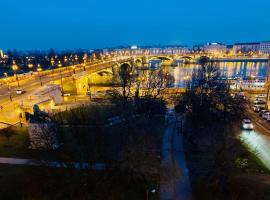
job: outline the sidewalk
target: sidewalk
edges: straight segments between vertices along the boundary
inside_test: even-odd
[[[176,120],[175,116],[168,116],[168,125],[164,132],[162,154],[163,158],[162,163],[162,171],[160,187],[160,200],[192,200],[192,194],[189,177],[188,171],[185,159],[184,149],[183,144],[182,133],[177,132],[176,124]]]
[[[33,166],[47,167],[54,168],[65,168],[84,169],[102,170],[106,169],[106,165],[104,163],[100,163],[90,164],[86,162],[64,162],[56,161],[36,160],[30,159],[14,158],[0,157],[0,164],[16,165]]]

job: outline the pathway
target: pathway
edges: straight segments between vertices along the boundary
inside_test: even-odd
[[[176,119],[175,115],[172,110],[167,112],[167,117],[168,125],[165,130],[163,138],[163,147],[162,173],[160,187],[160,200],[192,200],[192,194],[189,177],[188,170],[185,159],[185,155],[184,151],[182,134],[177,132]]]
[[[88,164],[90,163],[84,162],[65,162],[55,161],[37,160],[30,159],[14,158],[0,157],[0,164],[15,165],[34,166],[41,166],[55,168],[65,168],[84,169],[103,170],[106,168],[106,165],[102,163]]]

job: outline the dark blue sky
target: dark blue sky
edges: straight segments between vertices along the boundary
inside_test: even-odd
[[[0,0],[0,12],[1,16],[0,31],[0,48],[4,49],[13,48],[20,50],[56,48],[54,49],[93,48],[100,48],[108,46],[128,45],[136,44],[140,45],[159,44],[186,44],[190,45],[200,43],[215,41],[230,43],[243,41],[270,40],[270,0],[113,0]]]

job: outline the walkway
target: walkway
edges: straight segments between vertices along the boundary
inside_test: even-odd
[[[90,164],[86,162],[65,162],[55,161],[37,160],[30,159],[14,158],[0,157],[0,164],[15,165],[34,166],[39,166],[55,168],[65,168],[84,169],[103,170],[106,168],[106,165],[102,163],[100,163]]]
[[[192,200],[192,194],[189,177],[188,171],[185,159],[185,156],[183,144],[182,134],[177,132],[175,115],[171,110],[167,115],[168,126],[165,130],[163,140],[163,147],[162,173],[160,187],[160,200]]]

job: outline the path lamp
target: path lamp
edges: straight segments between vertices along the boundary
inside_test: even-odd
[[[52,69],[53,74],[54,72],[54,66],[55,62],[53,56],[50,61],[50,62]]]
[[[41,68],[40,64],[38,64],[37,71],[39,76],[40,82],[41,87],[43,85],[41,75],[42,70],[43,72],[42,66]]]
[[[64,63],[67,69],[68,64],[67,63],[68,61],[67,56],[64,56]]]
[[[87,54],[85,52],[83,59],[84,63],[83,64],[83,70],[86,71],[86,67],[87,59]]]
[[[10,90],[10,86],[8,80],[8,74],[9,73],[5,72],[3,74],[6,80],[6,83],[8,87],[8,91],[10,99],[11,103],[12,102],[12,98]]]
[[[8,86],[8,91],[10,89],[9,86],[8,80],[6,79],[8,79],[8,75],[7,72],[4,72],[3,74],[5,78],[7,86]]]
[[[63,97],[63,90],[64,92],[63,87],[63,82],[62,71],[60,68],[60,72],[61,80],[60,78],[61,82],[61,93]],[[61,68],[62,66],[61,62],[59,60],[58,65],[58,67]]]
[[[73,64],[72,68],[73,70],[73,74],[75,74],[76,73],[75,68],[76,68]]]
[[[31,75],[32,77],[32,72],[33,64],[31,63],[29,63],[28,66],[29,71],[31,71]]]
[[[16,76],[16,78],[18,85],[18,89],[20,86],[19,79],[17,74],[18,68],[19,70],[18,64],[17,66],[14,60],[13,63],[11,67],[13,71],[15,76]]]

